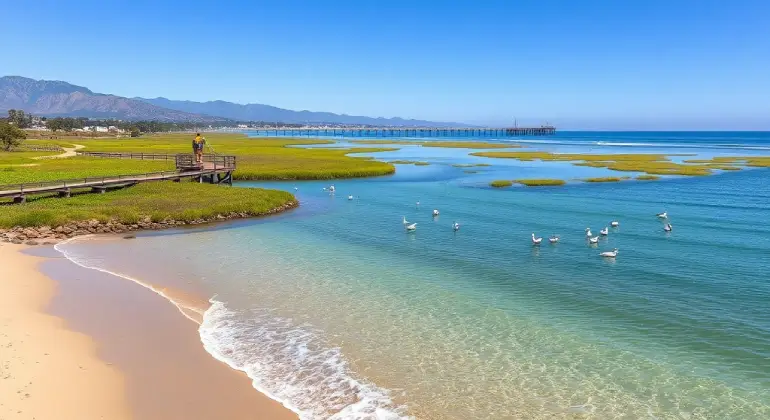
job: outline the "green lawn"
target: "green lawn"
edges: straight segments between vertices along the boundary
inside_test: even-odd
[[[99,194],[88,194],[74,195],[70,198],[40,197],[30,197],[28,203],[0,206],[0,228],[8,228],[16,226],[46,226],[55,227],[74,221],[96,219],[100,221],[114,220],[123,223],[133,223],[148,215],[154,222],[168,218],[179,221],[188,221],[211,218],[232,213],[245,213],[251,216],[264,215],[275,209],[295,201],[294,196],[289,192],[251,188],[238,188],[189,182],[149,182],[120,190]]]
[[[21,183],[76,179],[81,178],[144,173],[175,169],[175,162],[113,159],[107,159],[83,157],[73,157],[71,158],[31,160],[24,163],[36,166],[0,165],[0,185]]]

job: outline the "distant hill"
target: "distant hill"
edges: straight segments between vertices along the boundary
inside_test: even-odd
[[[10,109],[18,109],[40,116],[56,116],[106,118],[113,118],[125,120],[145,120],[210,123],[224,120],[224,118],[213,117],[164,108],[142,101],[113,95],[94,93],[88,88],[61,81],[36,80],[17,76],[0,77],[0,114]]]
[[[173,100],[159,97],[150,99],[144,98],[133,98],[161,107],[186,112],[216,116],[241,121],[260,121],[302,124],[321,123],[329,123],[359,125],[390,126],[399,126],[463,127],[469,125],[447,122],[435,122],[419,120],[396,118],[378,118],[331,113],[327,112],[295,111],[262,104],[248,104],[244,105],[223,101],[216,101],[200,102]]]

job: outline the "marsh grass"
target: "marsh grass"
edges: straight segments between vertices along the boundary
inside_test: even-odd
[[[488,184],[492,187],[497,188],[502,188],[509,187],[513,185],[513,181],[507,180],[495,180],[491,182]]]
[[[314,139],[250,138],[240,134],[222,133],[205,133],[208,147],[207,152],[211,149],[220,154],[231,154],[237,156],[237,169],[234,173],[234,180],[280,180],[349,178],[388,175],[395,172],[395,167],[388,163],[375,160],[370,157],[348,156],[355,153],[372,153],[396,150],[392,148],[356,148],[338,149],[295,147],[328,144],[333,144],[333,141]],[[168,134],[136,138],[102,139],[79,139],[77,143],[86,146],[85,151],[164,153],[191,153],[191,134]]]
[[[478,163],[470,164],[464,163],[466,164],[460,163],[456,163],[458,164],[453,164],[450,166],[461,168],[480,167],[485,167],[492,166],[491,164],[483,163]]]
[[[30,182],[38,182],[84,178],[147,173],[174,169],[175,165],[173,161],[154,161],[106,159],[83,157],[71,157],[73,158],[55,159],[31,160],[35,166],[0,166],[0,184],[14,184]]]
[[[179,221],[188,221],[211,218],[232,213],[243,213],[253,216],[262,215],[296,200],[292,194],[282,191],[251,188],[236,188],[189,182],[150,182],[123,189],[102,194],[84,194],[66,198],[47,197],[31,198],[26,204],[8,205],[0,206],[0,228],[7,228],[17,226],[47,226],[54,227],[75,221],[95,219],[102,221],[112,220],[124,223],[134,223],[144,217],[149,217],[154,221],[160,221],[168,218]]]
[[[471,141],[424,141],[372,140],[355,140],[349,142],[356,144],[381,145],[419,145],[425,147],[450,148],[484,149],[502,149],[519,148],[523,146],[516,144],[509,144]]]
[[[656,180],[660,179],[660,176],[654,175],[640,175],[635,178],[635,179],[645,181]]]
[[[625,180],[630,179],[630,177],[595,177],[593,178],[588,178],[582,179],[582,181],[590,183],[594,183],[615,182],[619,182]]]
[[[565,184],[565,180],[555,179],[518,179],[513,181],[513,182],[529,187],[552,186],[561,186]]]
[[[417,166],[427,166],[431,164],[428,162],[422,161],[402,160],[393,160],[395,161],[390,161],[387,163],[394,164],[411,164]]]
[[[731,161],[722,161],[708,162],[696,160],[686,161],[682,164],[671,161],[668,157],[681,155],[647,154],[560,154],[537,151],[504,151],[496,152],[476,152],[471,155],[484,157],[516,159],[522,161],[554,161],[569,162],[574,165],[608,169],[616,171],[635,172],[641,172],[652,175],[677,175],[698,176],[711,175],[713,169],[721,169],[713,164],[729,164]],[[770,167],[770,157],[766,162],[760,158],[754,158],[750,161],[744,158],[748,165],[766,164]]]

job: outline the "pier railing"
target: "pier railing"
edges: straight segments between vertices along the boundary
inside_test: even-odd
[[[169,154],[147,153],[121,152],[92,152],[78,151],[77,154],[81,156],[112,159],[128,159],[158,161],[174,161],[176,166],[177,170],[193,170],[202,168],[209,169],[235,169],[236,165],[236,157],[233,155],[207,154],[202,154],[202,164],[196,162],[194,154]]]

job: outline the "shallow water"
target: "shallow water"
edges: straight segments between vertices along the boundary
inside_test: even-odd
[[[561,188],[487,189],[488,179],[544,176],[566,178],[594,176],[604,170],[559,163],[522,162],[467,157],[468,150],[406,147],[388,156],[429,160],[432,166],[399,165],[396,176],[373,179],[336,181],[336,196],[324,192],[322,182],[238,184],[295,190],[302,204],[298,210],[273,218],[226,224],[217,229],[147,235],[131,241],[74,241],[59,248],[74,260],[162,285],[174,286],[213,300],[200,329],[203,343],[212,355],[249,374],[259,389],[286,403],[306,418],[479,418],[764,419],[770,417],[770,282],[770,190],[767,170],[755,169],[712,176],[604,184],[575,183]],[[703,157],[712,154],[746,154],[770,144],[767,134],[724,134],[714,141],[677,133],[678,147],[659,146],[640,135],[637,148],[654,152],[684,149]],[[627,146],[595,145],[609,138],[599,134],[546,146],[557,151],[628,152]],[[613,219],[621,222],[596,248],[587,245],[583,230],[589,226],[596,233]],[[482,161],[494,164],[470,175],[448,164]],[[532,232],[540,236],[560,235],[560,244],[531,246]],[[655,214],[667,210],[675,231],[667,235]],[[418,224],[414,234],[403,231],[402,216]],[[601,259],[599,252],[619,248],[617,260]],[[715,150],[714,144],[743,144]],[[455,220],[462,225],[457,233],[450,228]],[[430,217],[434,207],[441,211],[439,218]]]

